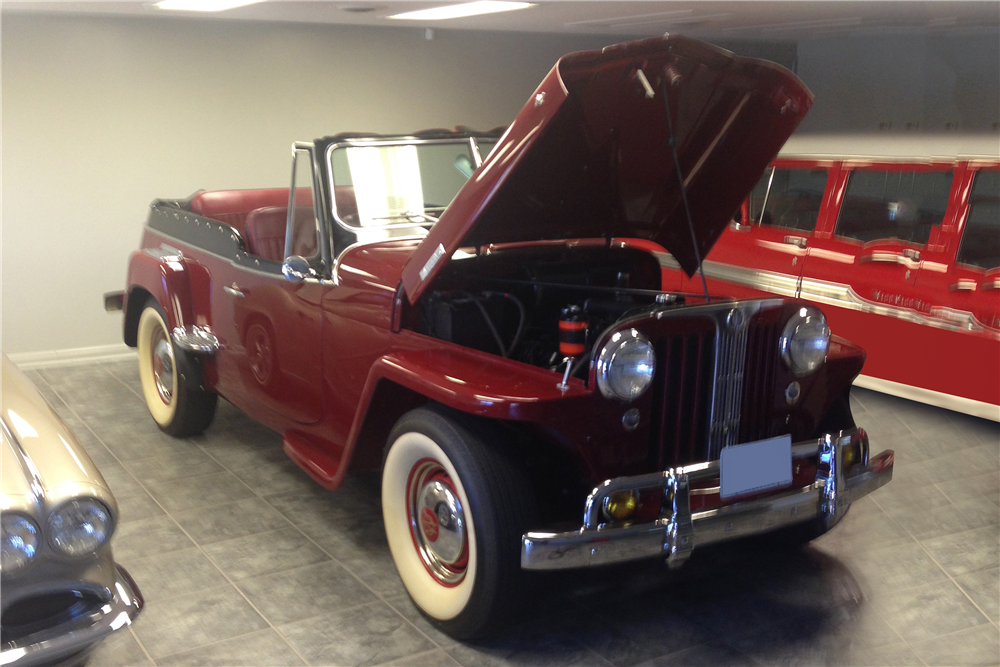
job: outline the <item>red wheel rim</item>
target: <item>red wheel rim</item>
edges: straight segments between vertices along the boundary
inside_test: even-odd
[[[406,512],[414,548],[427,571],[441,586],[454,587],[463,581],[468,568],[469,556],[467,525],[463,507],[454,482],[443,466],[434,459],[426,458],[415,462],[408,476],[406,490]]]

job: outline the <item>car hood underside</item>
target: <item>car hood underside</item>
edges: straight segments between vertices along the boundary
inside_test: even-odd
[[[693,274],[758,178],[812,104],[812,94],[791,72],[770,62],[739,57],[707,44],[673,35],[564,56],[548,74],[479,169],[472,176],[404,267],[403,284],[413,303],[456,249],[494,244],[577,238],[639,238],[654,241],[669,250],[688,274]]]

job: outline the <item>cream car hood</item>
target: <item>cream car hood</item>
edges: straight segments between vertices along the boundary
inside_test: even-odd
[[[28,379],[5,355],[0,366],[0,416],[2,420],[3,442],[0,451],[0,510],[17,510],[40,517],[66,500],[79,496],[93,497],[102,501],[117,515],[117,507],[110,489],[97,468],[81,445]]]

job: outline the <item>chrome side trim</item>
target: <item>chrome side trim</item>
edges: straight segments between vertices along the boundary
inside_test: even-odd
[[[938,307],[932,307],[929,314],[923,314],[911,309],[883,304],[863,298],[849,285],[807,278],[802,278],[800,297],[807,300],[878,315],[899,319],[917,324],[954,331],[963,330],[985,333],[996,340],[1000,340],[1000,332],[992,332],[970,312]]]
[[[898,319],[921,325],[955,331],[963,330],[985,333],[995,340],[1000,340],[1000,333],[989,329],[970,312],[934,306],[927,315],[911,309],[881,303],[861,297],[850,285],[774,272],[731,265],[705,259],[703,267],[706,277],[733,283],[776,294]],[[680,270],[680,266],[669,253],[656,252],[661,268]]]
[[[174,345],[188,352],[199,354],[213,354],[219,350],[220,346],[218,339],[208,326],[187,325],[174,328],[170,334]]]
[[[82,659],[89,650],[111,633],[131,624],[144,607],[144,600],[138,588],[125,569],[118,565],[116,580],[111,600],[92,613],[84,614],[69,621],[37,632],[26,637],[5,643],[0,654],[0,665],[14,665],[18,667],[34,667],[40,665],[58,664],[62,660],[70,657]]]
[[[166,244],[162,244],[156,248],[143,248],[142,251],[146,254],[151,256],[163,262],[178,262],[183,259],[183,255],[180,250]],[[158,232],[158,230],[152,230]]]
[[[820,456],[822,462],[830,465],[830,472],[818,471],[814,483],[764,497],[735,503],[695,513],[690,510],[691,483],[719,476],[718,460],[640,476],[619,478],[606,481],[593,492],[586,502],[583,524],[578,530],[559,533],[529,532],[522,536],[521,568],[532,570],[568,569],[654,557],[665,558],[671,567],[681,565],[696,547],[769,531],[818,518],[829,528],[841,519],[847,505],[891,481],[894,455],[891,449],[869,459],[867,435],[859,428],[792,445],[792,459]],[[657,520],[633,525],[601,524],[599,510],[608,495],[616,490],[657,488],[663,490],[665,513]],[[841,446],[855,443],[862,445],[862,462],[845,475],[837,455]]]

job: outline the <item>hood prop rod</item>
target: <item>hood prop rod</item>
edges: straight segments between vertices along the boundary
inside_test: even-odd
[[[698,271],[700,275],[706,303],[711,302],[703,269],[703,264],[698,247],[691,214],[678,155],[667,93],[668,87],[665,77],[661,82],[665,110],[667,118],[669,137],[669,143],[680,188],[694,254],[698,265]],[[643,71],[639,69],[636,74],[647,89],[647,93],[651,89]]]

